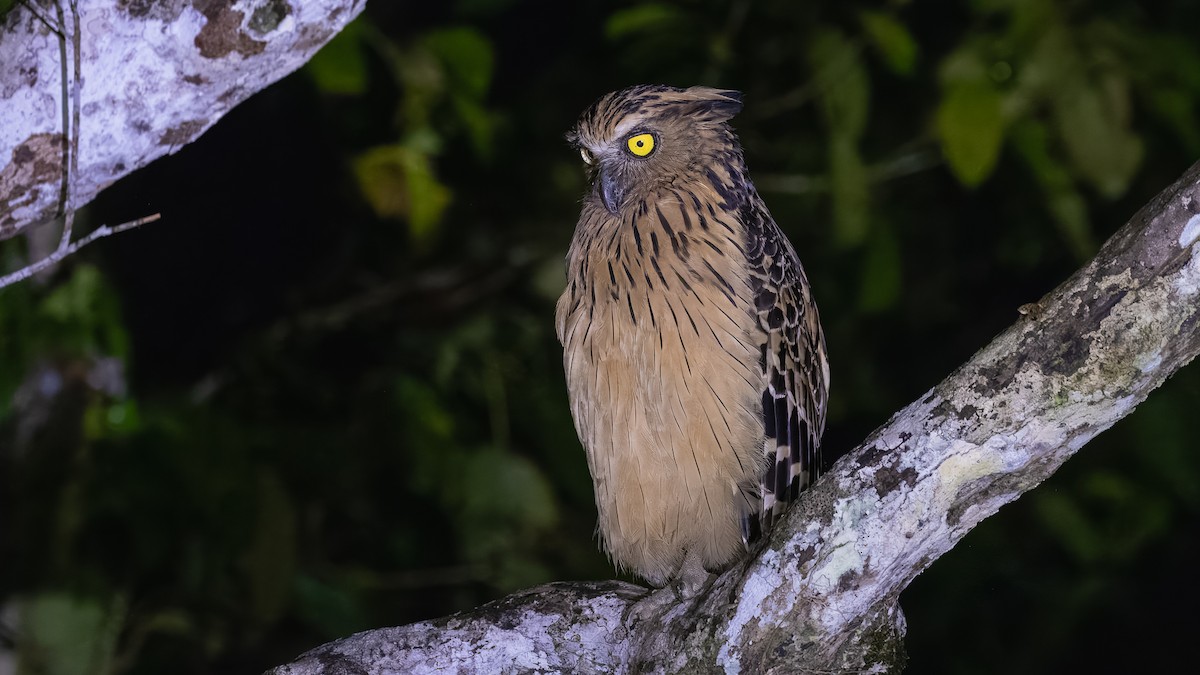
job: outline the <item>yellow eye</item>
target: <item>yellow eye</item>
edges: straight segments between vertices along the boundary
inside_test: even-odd
[[[580,150],[581,157],[584,162],[589,165],[593,164],[594,159],[591,152],[588,149],[581,147]]]
[[[628,139],[627,143],[629,151],[634,155],[638,157],[645,157],[649,155],[653,152],[655,145],[655,140],[653,135],[649,133],[642,133],[633,136]]]

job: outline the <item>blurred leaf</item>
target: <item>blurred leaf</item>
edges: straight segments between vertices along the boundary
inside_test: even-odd
[[[18,644],[20,659],[20,672],[44,675],[93,675],[111,672],[117,640],[124,620],[119,601],[108,605],[97,600],[63,593],[41,593],[31,597],[23,603],[23,630]]]
[[[340,638],[371,626],[361,599],[349,590],[326,583],[314,577],[301,574],[296,576],[294,587],[297,611],[301,618],[327,638]]]
[[[1050,211],[1062,234],[1077,259],[1086,260],[1095,250],[1095,244],[1091,235],[1091,228],[1085,201],[1077,190],[1064,190],[1048,195]]]
[[[296,566],[297,528],[296,516],[291,499],[277,473],[270,469],[262,468],[258,471],[253,535],[249,546],[243,553],[240,562],[247,579],[248,607],[257,621],[265,625],[271,624],[282,614],[292,590]]]
[[[859,309],[865,312],[878,312],[892,308],[901,296],[902,280],[902,261],[898,242],[890,227],[883,226],[875,228],[868,244],[862,268],[862,276],[858,302]]]
[[[395,382],[395,408],[405,421],[402,439],[405,448],[438,448],[438,452],[423,452],[415,450],[404,455],[409,464],[409,469],[405,478],[414,493],[425,496],[440,496],[446,475],[453,471],[460,462],[460,450],[452,438],[455,427],[455,419],[441,401],[436,390],[426,382],[409,375],[400,375]]]
[[[305,67],[319,89],[327,94],[356,95],[364,93],[367,87],[367,74],[362,42],[362,26],[361,19],[356,19],[349,24],[313,56]]]
[[[1061,234],[1078,260],[1084,260],[1091,256],[1095,250],[1086,204],[1069,171],[1050,152],[1049,132],[1044,124],[1034,121],[1026,121],[1014,127],[1012,135],[1014,146],[1031,171],[1046,196],[1047,205]]]
[[[425,45],[443,64],[456,90],[476,100],[480,100],[485,96],[491,82],[494,58],[491,43],[486,37],[474,28],[461,27],[438,30],[428,34],[423,41]]]
[[[836,135],[829,139],[831,188],[834,222],[834,239],[839,246],[854,246],[860,244],[867,236],[870,210],[868,173],[854,142],[845,136]]]
[[[1154,451],[1140,454],[1152,471],[1155,482],[1165,487],[1164,493],[1179,499],[1188,505],[1193,511],[1200,512],[1200,484],[1194,478],[1200,474],[1200,456],[1194,450],[1190,411],[1194,405],[1195,396],[1152,396],[1139,406],[1136,415],[1131,415],[1129,424],[1134,430],[1128,434],[1130,439],[1152,447]]]
[[[462,477],[462,493],[458,508],[452,509],[462,517],[458,527],[464,553],[473,561],[521,561],[521,564],[496,566],[496,585],[504,590],[546,581],[546,571],[539,566],[533,566],[536,559],[528,553],[536,539],[555,525],[558,519],[558,508],[551,485],[539,468],[524,458],[509,452],[491,448],[471,454]]]
[[[676,7],[662,3],[651,2],[620,10],[611,14],[605,24],[604,34],[610,40],[620,39],[634,33],[657,28],[680,19],[682,12]]]
[[[492,154],[493,140],[493,122],[487,110],[478,102],[468,98],[459,96],[454,98],[455,109],[460,119],[466,128],[476,152],[480,157],[490,158]]]
[[[1004,120],[1001,109],[1002,97],[993,87],[983,83],[962,83],[953,85],[944,93],[936,115],[936,125],[943,152],[952,171],[962,184],[971,187],[979,185],[990,175],[997,161],[1004,134]]]
[[[911,75],[916,63],[918,52],[918,45],[907,28],[892,15],[874,11],[862,11],[859,16],[867,35],[890,69],[900,75]]]
[[[1127,81],[1115,75],[1105,78],[1103,88],[1086,81],[1078,81],[1058,92],[1053,101],[1056,124],[1075,169],[1103,195],[1111,199],[1122,195],[1140,164],[1144,149],[1141,141],[1128,127],[1129,94]]]
[[[818,30],[809,48],[809,57],[818,91],[819,99],[826,123],[831,133],[848,139],[857,140],[862,134],[868,118],[870,94],[870,85],[867,71],[862,61],[857,47],[836,29],[825,27]]]
[[[1150,93],[1149,104],[1150,110],[1166,122],[1185,145],[1188,152],[1194,155],[1200,155],[1200,127],[1195,122],[1200,115],[1197,110],[1197,100],[1187,93],[1178,89],[1156,88]]]
[[[98,400],[88,405],[85,412],[84,425],[85,437],[91,440],[127,436],[136,432],[141,428],[137,402],[131,398],[121,401]]]
[[[1081,563],[1096,560],[1103,550],[1105,544],[1093,525],[1084,513],[1070,496],[1057,492],[1042,490],[1031,493],[1034,508],[1033,513],[1047,530]]]
[[[412,157],[406,167],[405,175],[410,200],[409,211],[409,224],[411,233],[417,241],[425,241],[434,233],[444,211],[451,201],[451,191],[437,180],[427,159],[423,156]]]
[[[434,176],[428,154],[410,146],[401,144],[376,147],[359,156],[353,164],[360,189],[378,215],[385,218],[404,218],[408,220],[410,232],[417,241],[427,241],[435,231],[445,209],[450,203],[452,192]]]
[[[128,338],[124,329],[115,294],[108,286],[98,268],[87,264],[77,264],[72,269],[68,279],[56,287],[40,302],[38,313],[54,327],[46,337],[47,345],[80,353],[96,353],[125,358],[128,352]]]
[[[966,83],[977,83],[987,80],[988,74],[988,67],[985,59],[980,53],[985,50],[978,38],[969,38],[942,59],[938,66],[938,79],[944,89],[948,89],[955,85]]]
[[[89,325],[95,318],[95,300],[101,291],[102,280],[99,272],[94,266],[82,265],[75,269],[67,282],[57,287],[41,304],[42,313],[49,318],[64,323],[75,321]]]
[[[464,511],[470,515],[472,521],[492,521],[485,529],[500,523],[531,531],[545,529],[557,521],[557,507],[550,484],[538,468],[525,458],[510,452],[490,448],[471,455],[463,475],[465,492],[462,504]]]
[[[536,267],[531,277],[531,285],[538,295],[546,300],[555,301],[561,296],[566,285],[566,270],[562,260],[567,252],[563,251],[563,255],[547,257],[543,262]]]

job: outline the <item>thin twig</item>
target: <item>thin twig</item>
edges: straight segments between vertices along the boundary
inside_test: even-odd
[[[44,258],[38,261],[0,278],[0,289],[22,281],[56,264],[96,240],[120,233],[160,219],[160,212],[115,226],[101,226],[86,236],[76,241],[60,247]]]
[[[80,240],[71,242],[75,213],[74,196],[74,179],[77,174],[80,142],[82,74],[81,24],[77,0],[65,0],[70,9],[73,26],[71,37],[73,56],[73,76],[68,74],[66,39],[66,18],[61,1],[55,4],[57,27],[36,11],[30,1],[23,3],[39,20],[58,36],[61,62],[63,141],[62,174],[60,189],[59,212],[63,219],[63,228],[58,247],[44,258],[0,278],[0,289],[27,279],[55,265],[94,241],[159,220],[162,214],[157,213],[112,227],[101,226]]]
[[[911,175],[940,166],[942,161],[938,155],[924,148],[900,154],[895,157],[867,167],[866,181],[872,185],[886,182]],[[826,174],[765,174],[755,176],[755,183],[760,191],[787,194],[814,194],[827,192],[832,188],[831,177]]]
[[[81,28],[77,0],[69,0],[73,26],[71,37],[73,56],[73,75],[71,79],[70,94],[68,101],[66,53],[65,52],[65,36],[60,36],[60,52],[62,57],[64,141],[70,144],[64,148],[63,177],[63,187],[61,207],[63,215],[63,227],[58,248],[62,249],[69,245],[72,237],[75,211],[74,184],[77,174],[80,148],[81,92]],[[65,29],[66,24],[61,2],[56,5],[58,19]],[[70,103],[70,121],[68,124],[68,103]]]
[[[71,146],[74,139],[70,113],[70,92],[65,18],[61,3],[55,2],[56,17],[61,30],[57,32],[60,55],[61,103],[63,132],[61,140],[62,149],[60,167],[61,176],[59,202],[59,214],[63,219],[63,228],[59,245],[60,249],[69,242],[73,227],[74,214],[71,205],[72,179],[74,175],[71,166],[75,153]]]
[[[63,27],[61,24],[57,25],[53,23],[39,12],[31,0],[24,0],[20,3],[29,10],[31,14],[47,27],[50,31],[61,37],[63,34]]]

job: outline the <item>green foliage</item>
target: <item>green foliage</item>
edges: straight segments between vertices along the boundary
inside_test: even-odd
[[[404,46],[397,45],[369,28],[355,28],[340,51],[355,49],[349,61],[310,69],[319,86],[331,93],[364,93],[358,84],[364,68],[359,59],[357,34],[362,33],[364,42],[372,47],[387,64],[395,82],[405,93],[398,110],[400,141],[377,145],[363,152],[353,163],[361,192],[379,217],[405,220],[414,243],[427,247],[436,235],[445,211],[454,194],[437,175],[435,158],[443,149],[442,136],[458,127],[465,129],[477,155],[484,159],[492,153],[493,122],[484,104],[492,78],[494,56],[490,40],[472,27],[436,29]],[[341,52],[335,50],[329,59],[337,59]]]
[[[865,312],[876,312],[893,308],[899,300],[902,284],[902,261],[899,243],[889,227],[878,227],[873,235],[867,249],[862,271],[862,278],[858,300],[858,308]]]
[[[1032,173],[1035,180],[1045,195],[1047,205],[1059,229],[1078,259],[1084,259],[1095,249],[1085,199],[1080,192],[1070,171],[1054,154],[1050,147],[1050,133],[1046,125],[1037,121],[1026,121],[1016,126],[1013,136],[1015,148]]]
[[[614,572],[595,544],[592,487],[568,409],[552,315],[585,174],[562,137],[583,107],[607,90],[640,82],[721,85],[746,92],[746,108],[734,121],[758,188],[799,252],[821,308],[834,371],[826,455],[847,450],[1017,318],[1016,310],[1067,276],[1123,221],[1200,154],[1200,44],[1193,37],[1196,9],[1020,0],[961,1],[927,12],[913,3],[544,3],[476,0],[440,5],[374,4],[295,76],[249,100],[195,146],[108,189],[88,212],[108,223],[148,207],[162,211],[170,226],[97,244],[49,275],[0,291],[0,548],[21,672],[254,672],[349,632],[445,615],[551,579],[609,578]],[[987,520],[905,592],[913,672],[1139,672],[1177,667],[1122,647],[1184,640],[1169,612],[1196,599],[1162,578],[1186,578],[1200,552],[1192,533],[1200,521],[1200,469],[1190,412],[1200,403],[1197,375],[1188,369],[1031,494]],[[24,241],[0,243],[5,269],[20,266]]]
[[[666,28],[679,21],[682,13],[679,8],[665,3],[650,2],[615,11],[607,19],[604,30],[605,36],[611,40],[623,38],[644,31],[653,29]]]
[[[1128,128],[1131,105],[1128,82],[1118,76],[1113,76],[1100,83],[1082,82],[1058,92],[1054,102],[1055,121],[1069,158],[1085,180],[1089,181],[1101,194],[1109,198],[1116,198],[1125,192],[1143,157],[1143,143]],[[1098,144],[1095,139],[1106,139]]]
[[[919,52],[918,44],[906,27],[895,17],[886,13],[875,11],[862,11],[859,15],[866,37],[870,39],[873,47],[877,50],[890,70],[900,75],[909,75],[914,72]]]
[[[417,242],[426,242],[433,236],[445,210],[452,198],[450,190],[435,177],[431,164],[432,144],[420,142],[426,137],[417,136],[407,144],[374,147],[354,161],[355,174],[365,197],[378,216],[407,219],[411,233]]]
[[[818,98],[830,136],[829,145],[829,164],[836,240],[844,246],[858,245],[865,239],[868,229],[870,204],[866,169],[858,149],[858,144],[866,128],[870,102],[870,83],[858,50],[838,29],[824,28],[818,31],[811,44],[808,56],[815,75],[814,84],[818,89]]]
[[[1000,94],[986,82],[953,84],[944,95],[937,113],[936,124],[944,155],[957,178],[966,186],[977,186],[991,174],[997,161],[1004,136],[1005,125],[1002,112],[1002,100]]]
[[[122,625],[123,603],[118,600],[103,602],[96,599],[62,593],[52,592],[36,594],[21,604],[21,613],[25,620],[25,638],[28,646],[22,650],[21,672],[36,673],[47,675],[100,675],[113,672],[117,638]]]
[[[368,85],[368,76],[366,60],[364,52],[362,19],[357,19],[349,24],[310,59],[305,68],[321,91],[328,94],[359,95],[365,93]]]

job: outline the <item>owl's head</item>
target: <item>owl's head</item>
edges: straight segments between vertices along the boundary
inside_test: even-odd
[[[642,85],[607,94],[596,101],[584,112],[576,126],[568,135],[568,141],[577,147],[592,176],[594,188],[589,199],[616,216],[622,208],[661,186],[693,177],[705,177],[705,167],[716,161],[741,160],[739,144],[726,122],[742,109],[741,92],[703,87],[679,88],[661,85]]]

